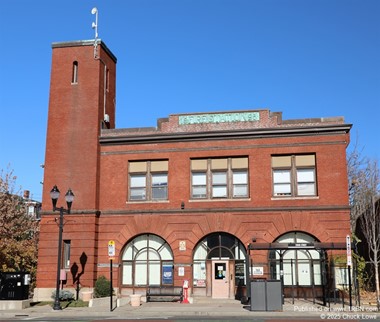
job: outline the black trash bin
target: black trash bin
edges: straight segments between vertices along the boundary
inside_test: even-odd
[[[30,273],[26,272],[0,272],[0,300],[24,300],[29,298]]]
[[[250,311],[278,311],[282,310],[282,295],[281,280],[269,280],[259,279],[257,280],[252,280],[250,288],[251,288],[251,296],[250,300],[251,304]]]

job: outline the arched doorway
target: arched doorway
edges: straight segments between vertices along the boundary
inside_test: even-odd
[[[123,287],[146,287],[150,285],[173,285],[173,254],[171,248],[167,242],[159,236],[151,234],[144,234],[135,238],[127,244],[122,254],[122,277],[121,279]]]
[[[320,251],[310,248],[312,249],[288,249],[284,251],[272,250],[269,252],[270,274],[270,278],[280,280],[282,275],[283,279],[284,293],[286,297],[292,296],[315,297],[316,289],[321,288],[322,282],[322,263]],[[284,243],[290,245],[304,245],[317,243],[318,240],[305,232],[288,232],[276,239],[275,243]]]
[[[193,291],[195,295],[210,296],[216,298],[240,298],[245,287],[245,270],[246,250],[243,244],[234,236],[227,233],[220,232],[208,235],[197,244],[194,250],[193,257]]]

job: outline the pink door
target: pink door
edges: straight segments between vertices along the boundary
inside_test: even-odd
[[[229,298],[229,268],[228,261],[213,260],[212,263],[212,298]]]

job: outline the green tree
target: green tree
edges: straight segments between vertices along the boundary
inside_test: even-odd
[[[28,215],[26,203],[21,194],[21,187],[16,189],[16,177],[8,166],[7,171],[1,170],[0,175],[0,270],[4,272],[23,271],[31,272],[32,282],[32,289],[35,279],[37,264],[37,257],[39,230],[39,225],[35,218]]]

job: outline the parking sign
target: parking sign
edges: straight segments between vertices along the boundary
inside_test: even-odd
[[[346,242],[347,258],[347,266],[352,266],[352,262],[351,247],[351,240],[349,235],[347,235],[346,238]]]
[[[111,258],[115,256],[115,242],[112,240],[111,239],[108,243],[108,256]]]

